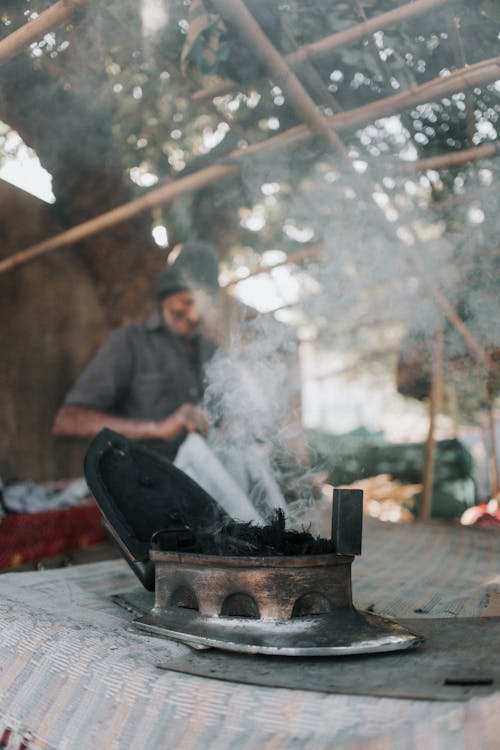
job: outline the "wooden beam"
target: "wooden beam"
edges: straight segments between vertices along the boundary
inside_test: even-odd
[[[431,517],[434,468],[436,420],[442,406],[444,371],[444,341],[442,322],[435,335],[432,368],[432,377],[429,407],[429,428],[425,448],[425,453],[423,479],[423,490],[421,499],[418,509],[418,519],[427,522]]]
[[[488,392],[488,403],[487,407],[489,440],[489,465],[490,485],[491,497],[498,497],[500,489],[499,469],[497,459],[497,447],[496,434],[495,417],[494,396]]]
[[[492,358],[481,345],[463,321],[456,312],[444,293],[443,293],[427,270],[418,253],[407,248],[409,257],[422,280],[432,295],[438,306],[456,330],[462,336],[470,351],[475,357],[479,363],[485,365],[488,370],[492,372],[497,372],[497,366]]]
[[[0,273],[10,270],[49,252],[76,242],[121,223],[147,210],[170,201],[186,193],[192,192],[236,174],[240,169],[239,165],[224,165],[218,164],[186,176],[176,181],[165,185],[139,198],[73,227],[37,244],[17,253],[9,258],[0,261]]]
[[[454,195],[442,201],[434,201],[429,204],[429,209],[436,213],[453,208],[457,206],[463,205],[486,198],[491,195],[498,193],[498,185],[491,185],[471,190],[470,189],[467,193]]]
[[[336,48],[350,44],[366,36],[396,23],[400,23],[454,1],[455,0],[417,0],[371,19],[356,24],[349,28],[304,46],[285,57],[286,63],[294,69],[307,60],[314,61],[330,53]],[[238,84],[233,81],[222,81],[212,86],[202,89],[192,94],[192,101],[198,101],[225,95],[238,89]]]
[[[400,351],[399,349],[393,347],[380,350],[374,350],[368,353],[359,356],[357,360],[351,364],[337,369],[333,369],[317,374],[313,374],[309,379],[315,382],[327,381],[339,376],[356,371],[360,366],[369,362],[376,362],[389,357],[396,358]]]
[[[452,152],[419,160],[413,163],[407,162],[408,170],[415,169],[419,171],[430,169],[437,170],[450,168],[481,159],[488,158],[499,154],[499,142],[491,142],[459,151]]]
[[[498,386],[498,378],[490,373],[488,377],[486,386],[487,396],[487,411],[489,442],[489,468],[491,497],[499,499],[500,490],[500,475],[497,457],[497,446],[495,416],[495,398]],[[500,361],[500,348],[493,352],[493,358],[496,362]]]
[[[245,159],[290,148],[295,148],[308,141],[313,135],[306,125],[299,125],[267,140],[229,153],[218,163],[156,189],[139,198],[83,223],[0,261],[0,273],[10,270],[43,254],[93,235],[127,220],[143,211],[168,202],[180,196],[227,178],[237,173]],[[442,78],[437,78],[410,91],[383,99],[360,108],[328,117],[328,123],[337,129],[346,129],[381,116],[401,111],[408,107],[427,102],[452,93],[500,79],[500,57],[486,60]]]
[[[55,29],[61,25],[69,18],[88,4],[91,0],[61,0],[43,12],[36,18],[23,25],[0,41],[0,64],[4,63],[11,59],[25,49],[31,44],[42,38],[47,33]]]
[[[267,266],[260,267],[253,271],[242,277],[235,277],[226,283],[221,288],[228,289],[246,280],[257,276],[271,273],[274,269],[291,265],[295,265],[307,260],[320,260],[326,255],[327,251],[325,247],[321,245],[312,245],[301,250],[291,254],[281,261]],[[408,279],[406,275],[403,277],[398,277],[387,280],[383,282],[377,282],[362,287],[363,292],[373,290],[393,284],[400,284]],[[361,327],[366,327],[366,323],[360,324],[358,323],[354,329],[349,329],[345,331],[338,331],[339,336],[352,333]],[[500,248],[496,248],[487,256],[490,259],[500,256]],[[472,271],[474,267],[472,263],[468,264],[464,262],[461,267],[465,271]],[[390,325],[392,321],[384,320],[386,321],[375,322],[374,326]],[[392,323],[399,322],[403,322],[399,319],[394,319]],[[468,288],[470,284],[465,284],[464,287]],[[490,271],[487,275],[491,276]]]
[[[500,79],[500,55],[457,70],[447,76],[435,78],[419,86],[383,99],[372,102],[356,109],[340,113],[329,117],[330,124],[338,129],[355,126],[400,112],[410,107],[430,102],[458,91],[467,90]]]
[[[241,282],[258,275],[271,273],[274,269],[288,265],[297,264],[305,260],[314,259],[318,259],[325,251],[324,247],[316,245],[314,245],[288,255],[287,258],[274,264],[260,268],[247,274],[246,276],[239,278],[235,278],[223,285],[223,288],[227,289]]]

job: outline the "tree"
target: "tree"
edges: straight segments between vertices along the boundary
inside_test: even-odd
[[[299,279],[309,294],[293,315],[295,322],[313,322],[321,342],[362,349],[396,345],[407,328],[431,329],[439,313],[407,257],[400,229],[418,223],[427,265],[485,347],[494,347],[496,334],[491,323],[497,310],[495,287],[498,270],[494,232],[496,194],[484,192],[478,204],[446,203],[495,182],[498,168],[495,157],[477,165],[411,174],[411,160],[461,149],[497,138],[498,84],[488,84],[341,133],[358,172],[352,172],[317,139],[298,150],[246,160],[241,177],[181,200],[80,244],[78,252],[92,276],[113,322],[141,311],[154,275],[163,258],[151,241],[151,224],[167,224],[171,244],[197,233],[216,241],[229,271],[242,263],[254,270],[263,252],[274,247],[289,255],[308,242],[322,243],[327,261],[300,270]],[[301,122],[276,82],[268,83],[261,65],[254,70],[248,63],[252,56],[227,24],[219,41],[224,51],[210,73],[237,77],[240,90],[204,104],[193,101],[192,93],[214,80],[192,60],[186,77],[180,71],[181,54],[189,27],[189,2],[150,3],[112,0],[93,4],[4,67],[0,74],[3,119],[32,146],[53,176],[57,218],[64,228],[121,203],[151,186],[209,164],[242,143],[258,143]],[[485,0],[477,4],[458,2],[401,24],[392,25],[353,45],[341,47],[316,61],[301,64],[297,75],[325,115],[358,107],[497,54],[499,24],[493,5]],[[402,5],[391,0],[354,0],[332,3],[327,0],[297,0],[277,7],[257,2],[248,4],[282,54]],[[4,35],[50,4],[48,0],[10,1],[4,8],[2,20]],[[383,325],[377,334],[362,321]],[[455,338],[451,345],[463,354],[462,341]]]

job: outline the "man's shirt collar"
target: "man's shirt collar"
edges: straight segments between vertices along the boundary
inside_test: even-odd
[[[193,336],[186,340],[179,336],[175,330],[166,323],[160,310],[157,310],[143,322],[147,331],[152,332],[156,332],[163,331],[175,339],[184,343],[192,344],[199,341],[202,335],[198,332],[193,335]]]
[[[157,310],[150,316],[144,321],[145,328],[149,331],[153,332],[165,329],[172,333],[174,333],[166,324],[162,315],[160,311]]]

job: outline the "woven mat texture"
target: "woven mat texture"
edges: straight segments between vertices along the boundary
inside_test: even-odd
[[[11,573],[0,576],[0,734],[9,727],[8,750],[18,750],[22,736],[30,749],[67,750],[119,749],[178,750],[326,750],[332,748],[374,750],[497,748],[500,735],[500,693],[465,703],[445,703],[334,695],[232,684],[159,670],[154,666],[169,656],[182,656],[187,646],[133,632],[130,628],[130,614],[110,601],[110,595],[136,588],[136,579],[123,562],[113,561],[63,569],[26,573]],[[368,520],[365,527],[363,556],[353,564],[354,603],[394,617],[434,617],[481,616],[491,596],[500,593],[500,532],[496,529],[464,528],[443,523],[390,525]]]

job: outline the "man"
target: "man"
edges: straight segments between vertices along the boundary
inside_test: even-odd
[[[158,284],[159,310],[147,320],[123,326],[110,333],[67,395],[63,406],[55,417],[53,435],[92,439],[102,428],[107,427],[133,439],[141,441],[172,460],[187,433],[206,429],[205,414],[196,406],[203,396],[203,368],[215,351],[215,344],[198,332],[201,322],[201,300],[206,301],[218,291],[218,264],[212,245],[193,241],[186,244],[173,264],[161,273]]]

